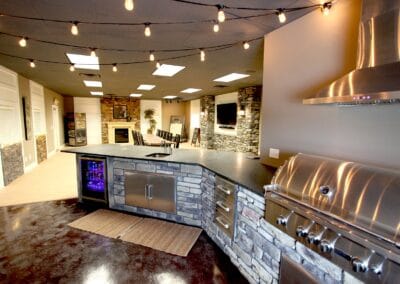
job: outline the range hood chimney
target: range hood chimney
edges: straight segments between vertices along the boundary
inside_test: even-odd
[[[371,104],[400,103],[400,0],[363,0],[361,21],[359,27],[359,31],[357,61],[357,65],[356,69],[343,77],[335,81],[325,88],[318,92],[316,96],[303,100],[303,104],[339,104],[346,105]]]

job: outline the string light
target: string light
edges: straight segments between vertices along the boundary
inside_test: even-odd
[[[243,43],[243,48],[246,50],[250,48],[250,44],[246,41],[244,42]]]
[[[134,1],[132,0],[125,0],[124,5],[126,10],[131,11],[134,9]]]
[[[19,40],[19,45],[22,47],[26,47],[27,45],[27,39],[24,37]]]
[[[94,57],[98,56],[96,54],[96,49],[94,48],[92,48],[90,54],[90,56]]]
[[[117,65],[118,64],[114,63],[112,69],[113,72],[117,72],[118,70]]]
[[[285,23],[286,21],[286,16],[283,9],[278,9],[277,15],[280,23]]]
[[[215,33],[219,32],[220,28],[218,22],[214,21],[213,30]]]
[[[144,33],[146,37],[150,37],[151,35],[150,23],[147,23],[146,22],[145,27]]]
[[[203,63],[205,60],[205,53],[203,49],[200,49],[200,59]]]
[[[70,71],[73,72],[75,71],[75,64],[71,64],[69,68]]]
[[[321,10],[324,15],[327,16],[330,14],[330,10],[332,6],[332,3],[331,2],[327,2],[325,3],[321,6]]]
[[[218,11],[217,18],[220,23],[224,22],[225,20],[225,14],[223,8],[225,6],[221,5],[217,5]]]
[[[150,51],[149,58],[150,61],[154,61],[155,59],[155,57],[152,51]]]
[[[33,59],[31,59],[30,62],[30,66],[31,68],[35,68],[36,66],[36,65]]]
[[[71,30],[71,34],[77,36],[79,33],[78,24],[79,23],[75,21],[75,22],[72,23]]]
[[[157,61],[156,66],[157,69],[161,67],[161,65],[159,61]]]

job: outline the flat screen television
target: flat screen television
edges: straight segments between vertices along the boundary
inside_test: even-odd
[[[235,103],[228,103],[224,104],[218,104],[217,107],[217,124],[222,125],[224,125],[235,126],[237,121],[237,104]]]

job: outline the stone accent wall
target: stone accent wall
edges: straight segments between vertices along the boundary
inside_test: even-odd
[[[238,112],[243,105],[245,112],[245,116],[239,115],[237,117],[237,135],[233,136],[217,134],[214,137],[214,148],[218,150],[229,151],[258,153],[259,145],[260,112],[261,106],[261,87],[249,87],[245,88],[239,89],[238,94]]]
[[[114,158],[107,159],[108,167],[108,172],[113,174],[109,177],[109,204],[110,208],[120,210],[137,213],[145,215],[169,220],[190,225],[201,226],[201,192],[202,168],[199,166],[173,163]],[[176,192],[177,210],[176,214],[155,211],[153,210],[131,206],[125,204],[125,170],[134,170],[140,172],[157,173],[165,175],[171,175],[175,176],[177,181]]]
[[[214,145],[214,132],[215,110],[215,96],[203,96],[200,100],[200,111],[204,111],[204,115],[201,115],[200,120],[200,147],[207,149],[213,149]]]
[[[37,162],[38,164],[42,162],[47,159],[47,154],[46,135],[40,135],[35,137],[36,141],[37,160]]]
[[[3,180],[5,186],[9,184],[14,180],[20,176],[24,174],[24,170],[22,150],[22,143],[16,143],[11,145],[4,145],[4,147],[0,149],[1,155],[1,159],[3,174]]]
[[[104,144],[108,143],[108,127],[107,122],[113,122],[124,121],[122,122],[130,121],[135,123],[135,128],[140,131],[140,100],[131,98],[119,97],[121,98],[102,98],[100,102],[101,102],[101,112],[102,134],[102,143]],[[114,105],[127,105],[128,119],[114,119],[113,114],[113,109]]]

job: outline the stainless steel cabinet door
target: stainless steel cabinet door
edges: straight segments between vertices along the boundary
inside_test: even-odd
[[[166,175],[159,175],[153,174],[155,175],[149,175],[148,184],[148,190],[149,208],[154,210],[172,213],[176,213],[175,190],[175,177]]]
[[[125,204],[127,205],[145,208],[149,208],[149,202],[147,198],[147,194],[146,189],[148,182],[148,174],[140,173],[129,171],[125,171]]]

